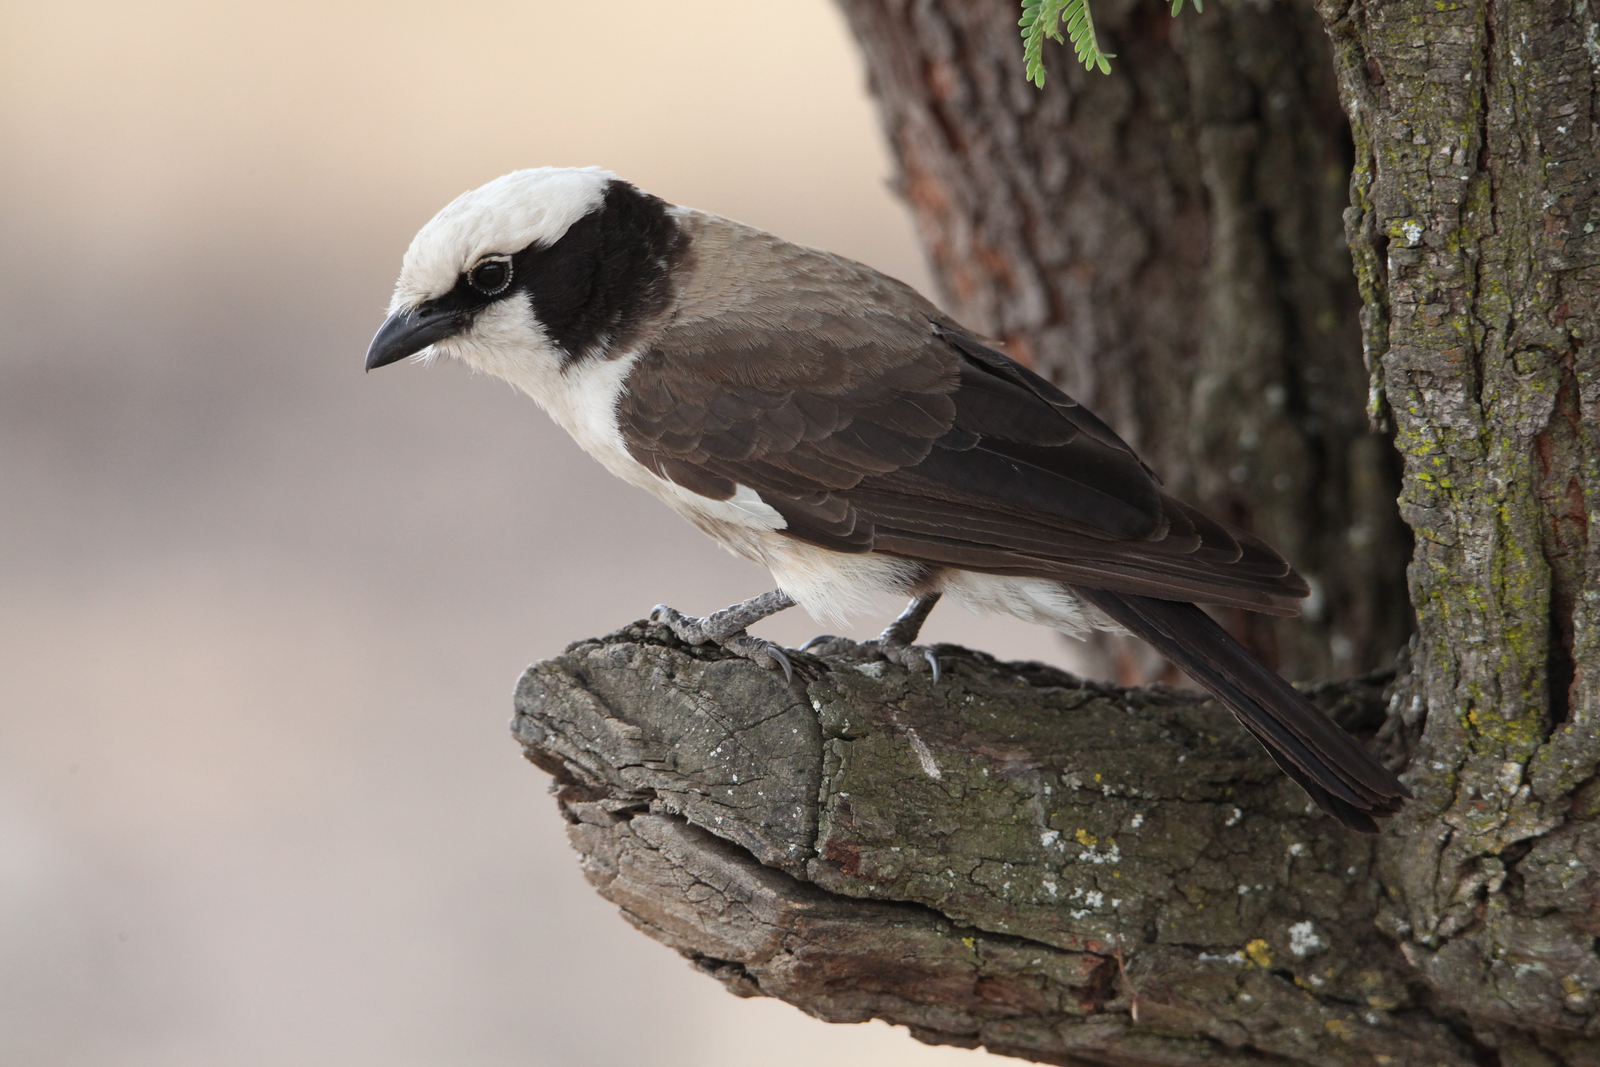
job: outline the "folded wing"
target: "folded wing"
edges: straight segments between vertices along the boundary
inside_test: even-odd
[[[1052,385],[949,323],[918,316],[824,314],[778,307],[758,309],[759,330],[732,329],[726,320],[673,326],[635,366],[617,410],[624,437],[633,456],[660,475],[708,498],[727,499],[742,484],[785,517],[787,535],[842,552],[879,552],[986,573],[1041,577],[1135,594],[1294,614],[1308,587],[1267,544],[1167,496],[1133,451],[1100,420]]]
[[[907,290],[898,314],[878,296],[870,312],[815,305],[778,291],[702,321],[675,323],[635,365],[618,406],[619,425],[632,455],[658,474],[704,496],[727,500],[742,486],[754,490],[787,521],[783,534],[843,553],[876,552],[973,571],[1060,580],[1125,628],[1145,639],[1221,700],[1321,807],[1354,830],[1376,832],[1373,816],[1393,813],[1407,793],[1390,772],[1193,604],[1200,601],[1292,616],[1309,588],[1280,555],[1256,537],[1212,519],[1163,493],[1151,472],[1110,428],[1054,386],[959,329]]]

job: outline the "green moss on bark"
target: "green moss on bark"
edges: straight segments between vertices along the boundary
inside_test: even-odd
[[[1319,5],[1332,30],[1343,98],[1358,141],[1351,234],[1368,248],[1358,259],[1372,350],[1383,352],[1374,385],[1386,393],[1405,463],[1402,514],[1417,536],[1409,582],[1420,625],[1407,693],[1418,732],[1412,766],[1420,795],[1383,851],[1382,871],[1393,887],[1386,920],[1443,1003],[1464,1014],[1490,1044],[1503,1043],[1502,1062],[1542,1062],[1513,1031],[1537,1030],[1557,1063],[1596,1032],[1588,997],[1600,972],[1588,912],[1595,882],[1594,858],[1579,847],[1594,817],[1574,796],[1596,772],[1597,740],[1592,551],[1587,534],[1596,474],[1593,337],[1600,250],[1593,238],[1600,165],[1592,130],[1597,83],[1594,15],[1586,5],[1404,2],[1354,4],[1330,1]],[[1549,853],[1568,849],[1565,896],[1549,891]],[[1529,895],[1532,861],[1544,888]]]
[[[1050,1063],[1109,1056],[1123,1064],[1370,1063],[1381,1053],[1468,1065],[1471,1052],[1412,997],[1409,964],[1374,924],[1382,909],[1373,840],[1348,833],[1316,811],[1224,710],[1191,694],[1088,684],[1039,665],[1009,665],[944,645],[941,684],[853,652],[805,662],[797,685],[718,652],[685,648],[659,629],[636,626],[531,668],[519,688],[516,733],[535,762],[551,771],[589,878],[642,929],[678,949],[741,995],[773,995],[836,1022],[878,1017],[910,1026],[923,1040],[974,1045]],[[1355,683],[1324,688],[1320,698],[1370,729],[1383,718],[1382,687]]]

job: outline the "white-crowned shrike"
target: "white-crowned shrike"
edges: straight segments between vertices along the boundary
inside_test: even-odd
[[[780,589],[700,619],[661,606],[652,617],[691,643],[716,642],[765,666],[790,668],[783,649],[746,633],[747,625],[797,603],[824,620],[858,612],[869,594],[889,591],[913,602],[878,642],[881,654],[912,669],[939,669],[936,658],[911,642],[940,596],[1075,634],[1097,628],[1130,631],[1147,641],[1222,701],[1322,808],[1354,830],[1376,832],[1373,816],[1394,813],[1409,792],[1382,764],[1226,633],[1195,602],[1293,616],[1309,587],[1270,546],[1165,494],[1133,450],[1087,409],[950,318],[908,286],[865,266],[707,213],[668,204],[602,170],[545,168],[514,172],[455,199],[418,233],[406,254],[387,320],[370,345],[369,370],[424,352],[450,355],[508,381],[531,396],[607,470],[653,494],[727,548],[770,569]]]

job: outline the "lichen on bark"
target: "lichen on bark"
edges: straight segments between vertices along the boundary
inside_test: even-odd
[[[907,1025],[923,1040],[986,1048],[1043,1062],[1258,1063],[1263,1053],[1288,1063],[1415,1062],[1471,1064],[1470,1046],[1416,1001],[1409,964],[1372,921],[1382,905],[1374,843],[1321,816],[1218,705],[1188,693],[1091,684],[1038,664],[1001,664],[981,654],[941,645],[945,673],[938,685],[857,651],[805,661],[796,684],[717,651],[685,647],[661,629],[638,624],[529,669],[518,690],[515,732],[533,761],[550,772],[588,877],[631,921],[743,995],[773,995],[832,1022],[880,1018]],[[1315,691],[1346,725],[1370,734],[1386,720],[1383,681],[1362,680]]]
[[[1374,385],[1385,394],[1405,464],[1402,513],[1417,535],[1409,581],[1419,620],[1414,670],[1405,687],[1415,725],[1416,800],[1384,848],[1382,874],[1393,889],[1382,919],[1445,1006],[1467,1017],[1491,1045],[1507,1027],[1538,1031],[1557,1055],[1565,1042],[1593,1037],[1597,960],[1594,772],[1597,760],[1594,555],[1587,536],[1596,476],[1597,240],[1596,69],[1600,54],[1590,5],[1479,3],[1320,3],[1332,31],[1341,91],[1357,140],[1349,227],[1365,298]]]

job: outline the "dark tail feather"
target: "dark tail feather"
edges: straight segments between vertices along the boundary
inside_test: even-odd
[[[1373,816],[1394,814],[1411,792],[1354,739],[1329,720],[1301,694],[1252,655],[1207,614],[1194,604],[1075,586],[1077,592],[1106,615],[1154,647],[1226,705],[1267,750],[1279,767],[1308,793],[1318,806],[1349,828],[1364,833],[1378,832]]]

